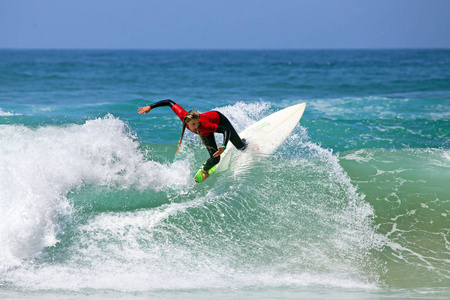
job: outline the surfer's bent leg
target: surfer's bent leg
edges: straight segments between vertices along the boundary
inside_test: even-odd
[[[210,133],[207,137],[202,137],[206,145],[209,146],[207,149],[210,155],[210,157],[203,166],[203,170],[204,172],[208,172],[212,167],[219,163],[220,159],[220,155],[219,157],[214,157],[213,154],[218,151],[217,150],[217,146],[216,141],[214,135],[214,133]]]
[[[230,137],[229,138],[232,144],[239,150],[245,150],[247,146],[245,139],[241,139],[239,135],[236,131],[231,123],[226,116],[219,112],[216,112],[219,114],[220,120],[218,125],[224,127],[228,129],[230,133]]]

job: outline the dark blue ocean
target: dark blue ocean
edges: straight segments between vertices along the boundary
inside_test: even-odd
[[[0,298],[93,299],[127,298],[160,299],[380,299],[409,298],[450,299],[450,50],[374,50],[206,51],[0,50]],[[182,124],[168,107],[157,108],[146,115],[138,115],[137,108],[169,97],[188,110],[219,110],[227,116],[239,131],[277,110],[302,102],[308,103],[303,117],[291,136],[273,155],[256,159],[251,166],[239,171],[229,170],[212,177],[202,184],[193,185],[193,173],[209,156],[197,136],[186,133],[180,153],[175,154]]]

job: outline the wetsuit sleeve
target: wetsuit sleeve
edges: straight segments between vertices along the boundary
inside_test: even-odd
[[[165,99],[167,100],[162,100],[157,102],[150,105],[151,109],[153,109],[157,107],[165,106],[169,106],[171,107],[176,104],[175,102],[169,99]]]
[[[152,109],[163,106],[170,106],[174,112],[180,119],[182,121],[183,121],[186,114],[187,113],[181,106],[177,104],[173,101],[169,99],[165,99],[167,100],[162,100],[157,102],[150,105],[151,109]]]
[[[226,127],[218,125],[217,128],[216,132],[224,134],[223,135],[223,145],[226,147],[230,139],[231,134],[231,130],[230,130]]]

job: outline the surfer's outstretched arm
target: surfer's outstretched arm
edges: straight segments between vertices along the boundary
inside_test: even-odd
[[[169,106],[171,107],[176,104],[175,102],[169,99],[165,99],[144,107],[139,107],[138,110],[139,114],[147,114],[152,109],[162,106]]]

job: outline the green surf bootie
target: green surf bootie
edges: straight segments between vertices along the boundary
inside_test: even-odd
[[[202,173],[202,169],[200,169],[196,174],[194,177],[195,182],[200,183],[204,181],[203,178]],[[209,176],[210,175],[215,171],[216,167],[217,166],[215,166],[211,168],[208,172]]]

